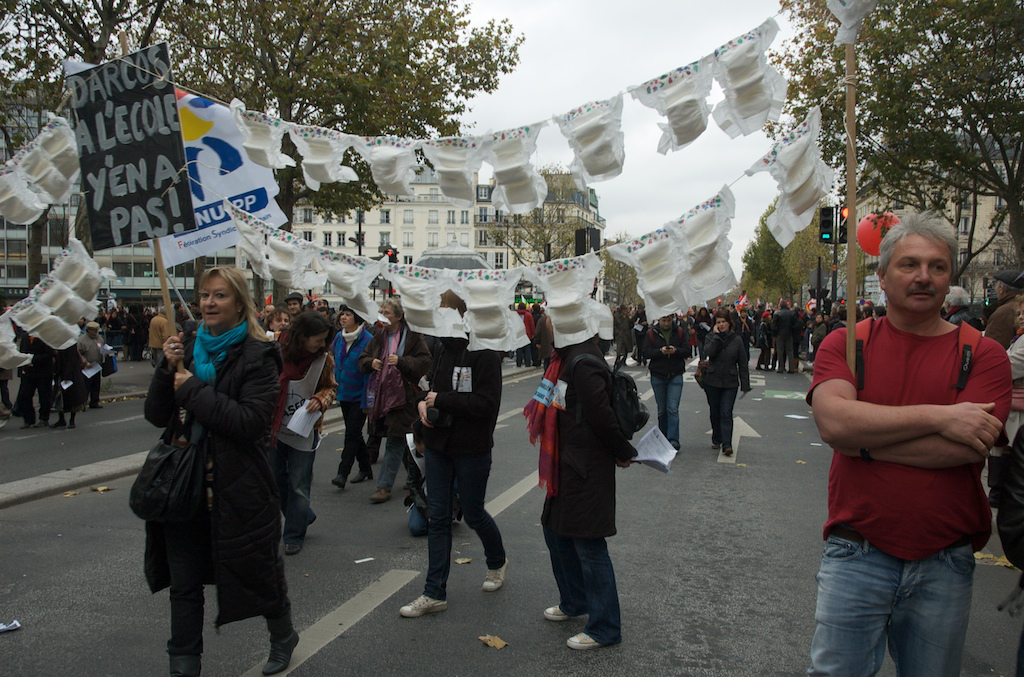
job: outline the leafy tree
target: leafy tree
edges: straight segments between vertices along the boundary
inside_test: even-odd
[[[548,185],[548,194],[543,204],[527,214],[503,216],[501,220],[489,228],[489,236],[497,245],[508,247],[511,255],[508,266],[529,265],[547,260],[575,255],[575,233],[578,228],[596,227],[596,216],[589,206],[589,196],[578,189],[569,173],[557,164],[543,167],[538,170]]]
[[[332,128],[359,135],[440,136],[462,133],[459,119],[474,94],[496,90],[500,77],[515,67],[522,36],[515,36],[508,21],[490,21],[482,27],[470,26],[470,7],[461,0],[352,0],[342,3],[317,0],[282,0],[272,3],[255,0],[193,0],[168,7],[165,29],[175,58],[177,77],[194,89],[228,100],[239,97],[250,109],[263,110],[289,121]],[[344,214],[355,208],[366,208],[381,198],[367,168],[350,150],[348,164],[356,167],[362,181],[324,186],[320,191],[309,191],[302,178],[301,161],[287,137],[283,149],[297,159],[297,167],[277,171],[280,205],[289,216],[297,203],[309,203],[325,215]]]
[[[1014,0],[883,0],[867,19],[856,46],[858,65],[858,158],[861,186],[894,202],[899,201],[917,209],[940,209],[956,224],[965,214],[970,216],[969,256],[958,272],[990,242],[1000,228],[1008,227],[1020,260],[1024,257],[1024,99],[1019,95],[1024,83],[1024,3]],[[790,79],[788,112],[800,120],[812,105],[822,105],[824,157],[835,168],[845,165],[844,88],[838,86],[844,75],[843,49],[832,45],[837,23],[820,0],[783,0],[782,5],[796,29],[796,36],[785,45],[780,60]],[[971,204],[976,195],[1001,198],[1002,206],[990,223],[979,223]]]

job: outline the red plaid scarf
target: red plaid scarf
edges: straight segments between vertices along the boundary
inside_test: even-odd
[[[553,404],[547,405],[533,397],[525,407],[523,413],[527,420],[527,427],[531,444],[537,444],[539,439],[539,486],[545,488],[548,497],[556,496],[558,491],[558,434],[557,409]],[[557,352],[553,352],[550,364],[543,378],[553,384],[557,384],[558,378],[561,368],[561,360]]]

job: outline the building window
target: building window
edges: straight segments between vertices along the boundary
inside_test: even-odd
[[[414,236],[414,232],[408,231],[410,232],[403,232],[403,246],[408,247],[413,246]]]
[[[407,265],[412,265],[413,263],[413,256],[409,255],[403,255],[403,263]]]
[[[1005,200],[1000,195],[995,198],[995,210],[1001,210],[1005,209],[1006,205]]]
[[[968,235],[970,231],[970,226],[971,218],[966,216],[961,218],[959,226],[959,233],[962,235]]]
[[[313,240],[313,232],[311,231],[302,231],[302,237],[307,241],[312,242]]]
[[[494,219],[496,223],[500,223],[502,222],[504,217],[501,211],[499,210],[495,210]]]
[[[390,232],[381,232],[379,235],[379,242],[380,246],[391,246],[390,239]]]
[[[558,209],[556,213],[556,219],[557,223],[565,223],[565,213],[564,209]]]
[[[958,265],[963,265],[967,261],[968,255],[968,249],[961,249],[959,253]]]
[[[120,278],[132,277],[132,266],[130,262],[112,262],[112,268],[116,275]]]
[[[8,265],[6,269],[6,275],[8,279],[18,279],[27,278],[27,265]],[[1,267],[0,270],[4,270]]]
[[[437,232],[432,232],[427,234],[427,241],[428,247],[438,247],[439,243],[439,238]]]
[[[439,215],[438,210],[428,210],[428,224],[439,224]]]
[[[339,231],[337,234],[337,243],[340,248],[346,246],[346,231]]]
[[[469,247],[469,237],[468,233],[460,233],[460,244],[464,247]]]
[[[313,208],[302,208],[301,211],[301,217],[300,222],[305,223],[313,223]]]
[[[477,188],[477,199],[481,201],[488,201],[490,198],[490,187],[486,185],[479,185]]]
[[[478,223],[489,223],[489,208],[485,207],[478,207]]]
[[[486,230],[481,229],[477,231],[478,234],[478,238],[477,242],[478,246],[488,246],[488,234]]]
[[[1004,252],[1000,249],[995,249],[993,252],[993,265],[996,267],[1000,267],[1006,264],[1005,263]]]
[[[414,219],[413,210],[409,209],[405,209],[403,213],[403,224],[414,224]]]
[[[133,277],[149,277],[153,272],[153,265],[152,261],[147,261],[143,262],[133,262]]]
[[[454,225],[456,221],[455,220],[455,210],[447,210],[447,219],[446,223],[450,225]]]
[[[388,224],[391,222],[390,217],[390,209],[381,209],[379,213],[380,215],[380,224]]]
[[[469,224],[469,210],[462,210],[460,216],[460,224]]]
[[[339,221],[342,225],[343,224],[347,223],[347,214],[342,214]]]
[[[24,240],[11,239],[7,241],[7,251],[6,258],[9,260],[22,260],[26,259],[26,252],[27,242]],[[8,221],[8,226],[12,225]]]
[[[505,256],[504,252],[494,252],[494,267],[497,269],[503,269],[505,261]]]
[[[333,234],[330,232],[323,232],[323,246],[328,247],[333,247]]]
[[[440,201],[441,197],[439,189],[435,187],[431,187],[429,190],[429,198],[431,202],[436,202]]]

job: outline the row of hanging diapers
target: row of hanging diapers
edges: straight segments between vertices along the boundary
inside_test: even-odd
[[[416,150],[421,150],[435,169],[442,194],[457,206],[468,207],[474,203],[474,176],[485,161],[492,165],[495,185],[491,198],[496,208],[511,214],[525,214],[542,204],[547,195],[546,182],[530,163],[544,122],[473,137],[451,137],[424,140],[390,136],[362,137],[319,127],[295,124],[261,113],[247,110],[237,98],[230,106],[245,139],[243,145],[252,160],[267,167],[282,168],[296,163],[279,149],[285,132],[289,133],[303,159],[304,177],[309,188],[318,190],[323,183],[356,181],[358,175],[343,163],[346,150],[353,149],[370,165],[373,180],[384,194],[411,195],[417,165]],[[780,29],[773,19],[767,19],[761,26],[723,45],[712,54],[632,89],[633,97],[667,118],[658,149],[661,153],[685,147],[706,130],[709,113],[731,137],[755,132],[768,120],[778,120],[787,89],[786,79],[767,62],[766,52]],[[609,99],[590,102],[554,119],[575,154],[569,169],[577,186],[584,191],[589,183],[614,178],[623,171],[622,93]],[[710,114],[707,102],[713,79],[724,89],[725,97]]]
[[[73,133],[65,119],[51,115],[48,123],[39,134],[0,169],[0,215],[13,223],[28,224],[39,218],[48,205],[61,204],[67,201],[80,172],[80,166]]]
[[[19,367],[23,358],[14,345],[14,336],[9,320],[13,319],[20,327],[53,348],[64,349],[74,344],[80,333],[78,322],[81,318],[92,320],[99,313],[96,296],[105,277],[114,277],[113,272],[107,269],[101,270],[78,240],[71,238],[68,249],[55,259],[53,271],[34,287],[28,297],[14,305],[0,320],[0,365],[10,369],[9,364],[17,362]]]

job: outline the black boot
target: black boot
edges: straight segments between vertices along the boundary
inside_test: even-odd
[[[267,619],[267,626],[270,633],[270,652],[267,664],[263,667],[262,674],[267,675],[277,674],[287,669],[290,662],[293,651],[299,640],[299,634],[293,629],[290,610],[277,619]]]
[[[201,656],[195,655],[169,655],[170,673],[170,677],[199,677],[201,672]]]
[[[350,479],[352,484],[360,483],[367,480],[372,480],[373,476],[372,469],[366,470],[360,470],[358,474],[354,478]]]

